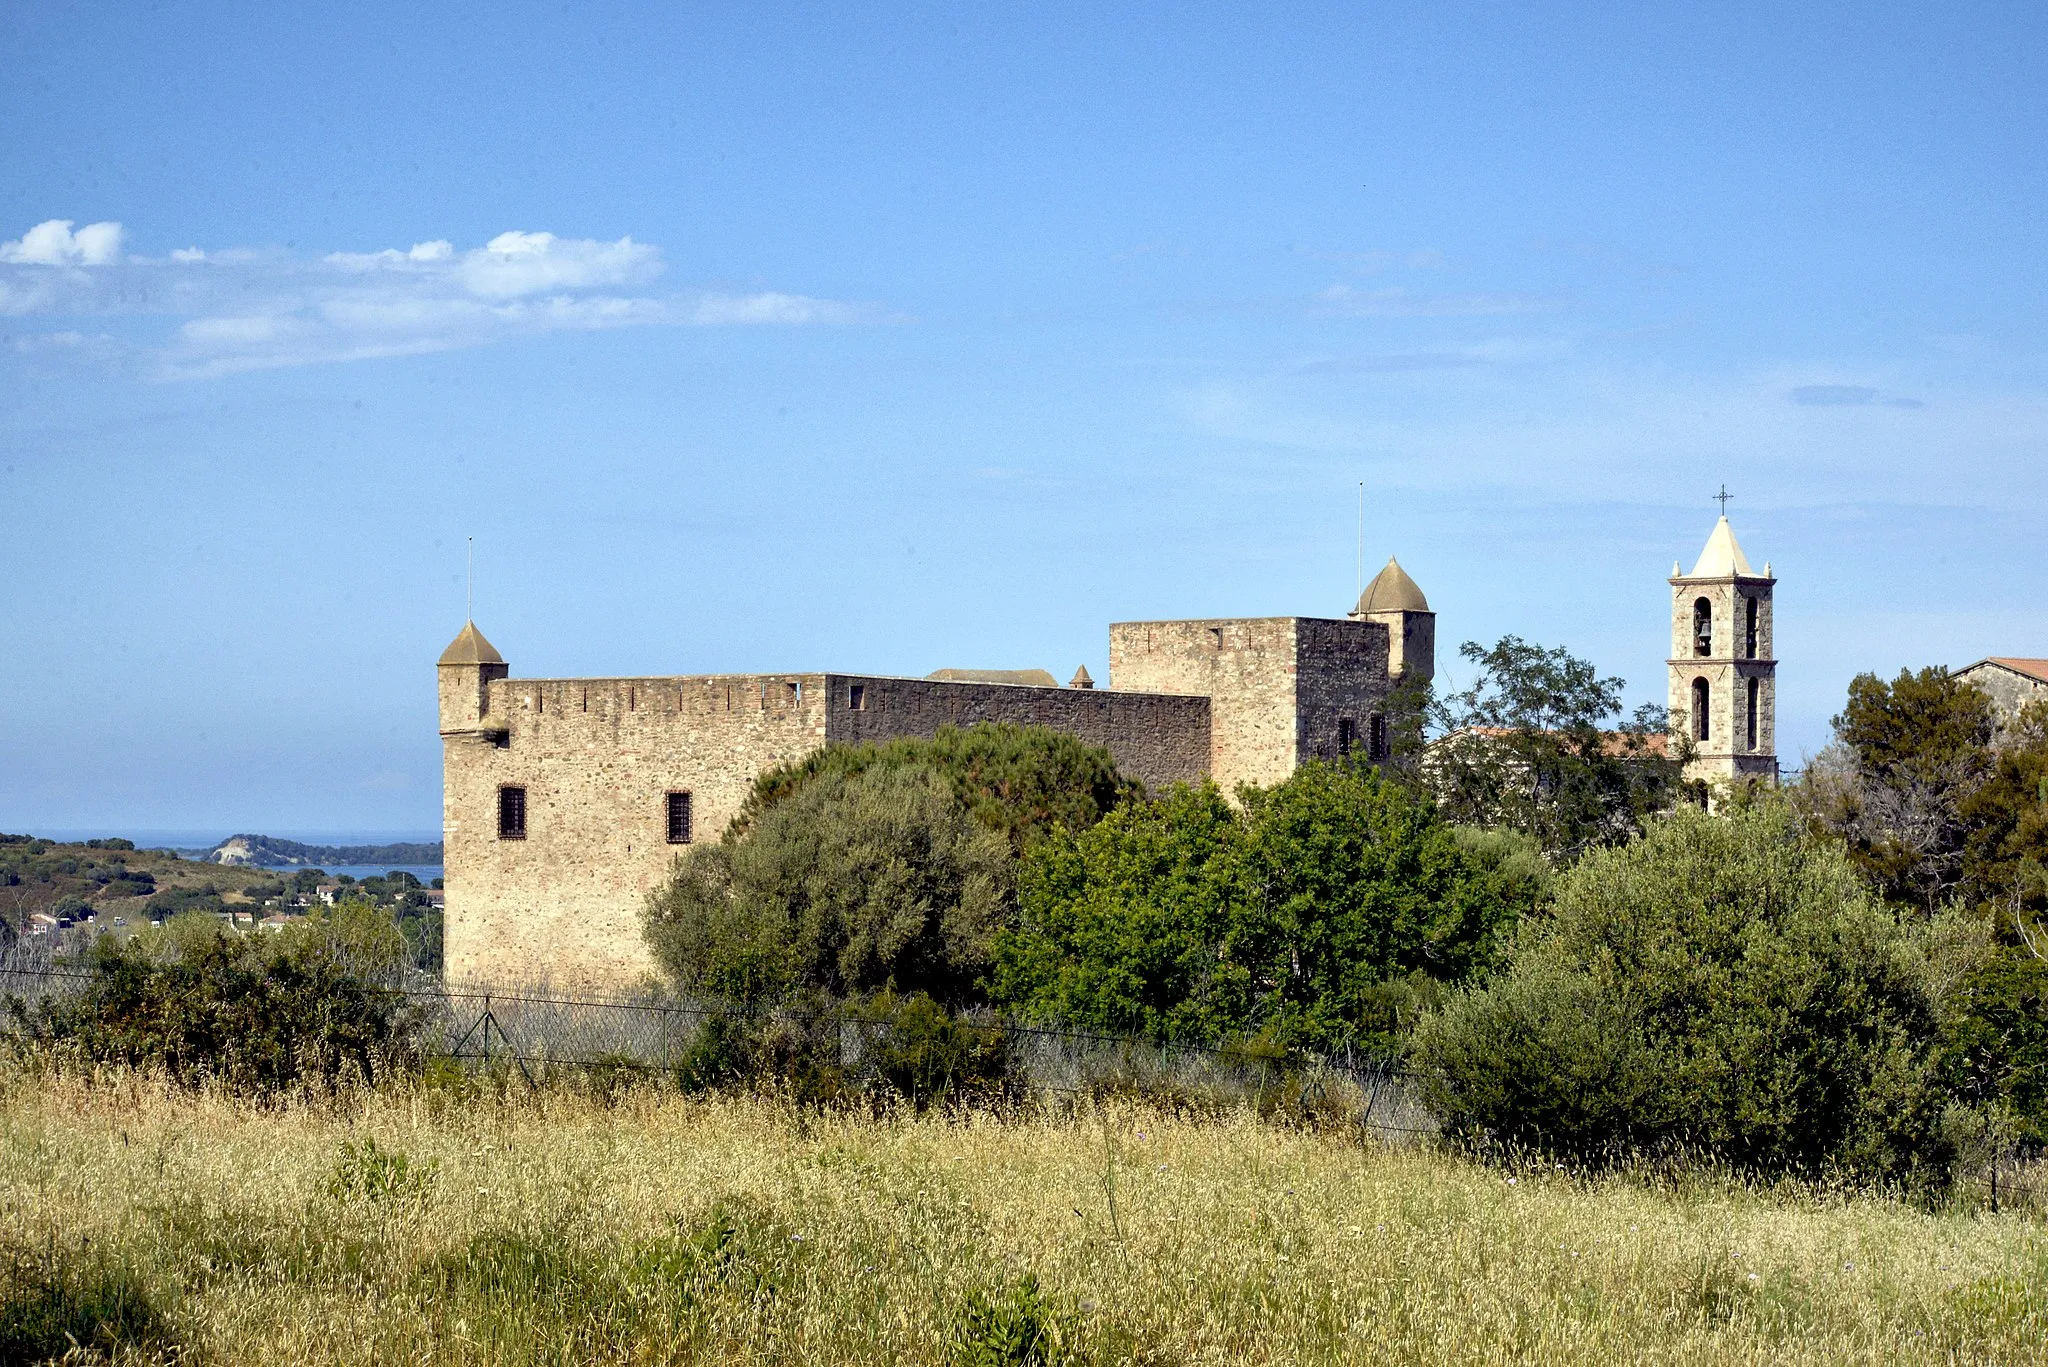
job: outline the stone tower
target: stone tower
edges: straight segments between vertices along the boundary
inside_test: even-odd
[[[1775,666],[1772,595],[1775,582],[1768,563],[1761,575],[1753,572],[1724,514],[1718,521],[1690,575],[1674,563],[1672,578],[1672,654],[1669,660],[1669,701],[1672,729],[1690,737],[1696,752],[1685,777],[1726,785],[1741,780],[1777,781],[1778,767],[1775,746]]]
[[[1389,629],[1389,675],[1397,679],[1412,676],[1426,682],[1434,678],[1434,617],[1421,588],[1399,565],[1397,558],[1392,558],[1367,587],[1348,616],[1352,619],[1380,623]]]

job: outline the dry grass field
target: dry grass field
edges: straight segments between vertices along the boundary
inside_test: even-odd
[[[442,1088],[268,1107],[173,1093],[134,1076],[81,1080],[8,1074],[0,1088],[0,1359],[72,1352],[70,1360],[284,1363],[855,1362],[2022,1362],[2048,1360],[2048,1229],[2028,1215],[1926,1212],[1885,1200],[1695,1182],[1679,1187],[1487,1168],[1426,1151],[1373,1149],[1338,1133],[1279,1128],[1250,1118],[1180,1119],[1136,1106],[1012,1118],[823,1116],[756,1100],[694,1101],[650,1090],[604,1099],[559,1090],[501,1099]]]

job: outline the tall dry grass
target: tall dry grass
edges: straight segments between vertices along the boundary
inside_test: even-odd
[[[1250,1119],[1183,1119],[1131,1104],[1073,1113],[872,1118],[632,1090],[608,1099],[557,1090],[508,1097],[430,1088],[269,1107],[173,1092],[144,1078],[5,1074],[0,1090],[0,1339],[22,1355],[74,1337],[114,1361],[189,1360],[225,1363],[904,1362],[1056,1360],[1178,1362],[2018,1362],[2048,1360],[2048,1231],[2026,1215],[1929,1212],[1871,1197],[1501,1171],[1422,1150],[1387,1149]]]

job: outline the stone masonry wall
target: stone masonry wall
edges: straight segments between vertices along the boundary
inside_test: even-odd
[[[1990,663],[1981,663],[1958,671],[1956,677],[1976,686],[1991,698],[1997,711],[2001,726],[2010,725],[2026,704],[2048,697],[2048,684],[2001,665]]]
[[[1776,777],[1774,619],[1771,581],[1755,578],[1695,580],[1672,579],[1672,655],[1670,659],[1668,704],[1674,730],[1696,737],[1696,718],[1692,717],[1692,682],[1704,678],[1709,686],[1709,738],[1697,744],[1698,756],[1688,770],[1690,778]],[[1710,655],[1694,655],[1693,616],[1698,599],[1707,598],[1712,613]],[[1747,689],[1751,677],[1758,681],[1758,725],[1755,745],[1749,744]],[[1746,604],[1753,599],[1757,605],[1757,643],[1754,657],[1747,652]]]
[[[476,667],[442,667],[447,978],[452,981],[545,982],[567,987],[626,988],[653,971],[640,929],[641,907],[683,847],[666,843],[666,797],[671,791],[691,794],[695,841],[716,840],[765,768],[801,757],[824,743],[932,735],[941,725],[1000,720],[1045,725],[1109,747],[1123,768],[1153,787],[1201,779],[1210,751],[1207,699],[824,674],[700,676],[578,680],[480,679]],[[509,786],[526,790],[526,838],[502,841],[497,830],[499,790]],[[463,704],[482,692],[482,716]],[[862,688],[862,710],[850,708],[854,686]]]
[[[1207,696],[1210,701],[1210,774],[1227,794],[1245,782],[1271,784],[1291,774],[1299,748],[1295,698],[1296,618],[1117,623],[1111,626],[1110,667],[1112,690]]]
[[[490,684],[486,726],[501,727],[502,744],[485,734],[450,738],[445,749],[446,974],[450,981],[549,982],[558,986],[628,987],[652,970],[639,925],[641,906],[682,847],[666,844],[666,794],[678,790],[692,795],[694,839],[715,839],[743,801],[757,772],[775,763],[800,757],[826,741],[823,675],[744,675],[711,677],[567,680],[500,679]],[[527,835],[522,841],[498,839],[498,791],[508,785],[527,790]]]
[[[1390,629],[1383,623],[1348,620],[1298,619],[1296,625],[1297,659],[1296,683],[1297,763],[1311,759],[1331,760],[1340,757],[1341,722],[1351,722],[1353,752],[1364,755],[1372,716],[1383,715],[1392,681],[1389,676]]]
[[[1305,618],[1118,623],[1111,626],[1111,679],[1114,689],[1204,695],[1211,699],[1209,771],[1226,794],[1244,782],[1268,786],[1285,780],[1303,760],[1338,754],[1340,720],[1348,717],[1362,746],[1368,717],[1382,706],[1387,689],[1388,629],[1381,623]]]
[[[1097,690],[940,682],[932,680],[834,674],[825,677],[828,693],[827,738],[834,742],[881,741],[906,736],[929,737],[941,726],[1004,722],[1047,727],[1110,749],[1120,769],[1156,792],[1176,782],[1199,783],[1208,770],[1211,740],[1209,699]],[[861,711],[852,709],[852,689],[861,689]]]

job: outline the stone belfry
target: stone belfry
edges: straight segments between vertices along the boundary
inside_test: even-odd
[[[1690,737],[1696,754],[1685,777],[1726,784],[1746,779],[1775,782],[1779,773],[1775,747],[1775,665],[1772,594],[1775,582],[1768,562],[1761,575],[1752,570],[1723,511],[1692,571],[1686,575],[1675,562],[1672,575],[1672,655],[1669,661],[1669,702],[1672,731]]]

